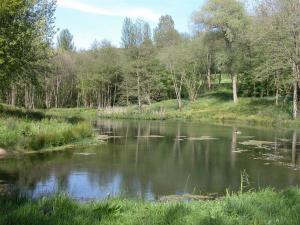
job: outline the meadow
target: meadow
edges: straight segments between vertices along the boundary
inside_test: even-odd
[[[292,118],[292,106],[291,102],[282,100],[277,106],[275,103],[275,98],[255,98],[241,97],[238,104],[233,103],[232,98],[232,92],[227,89],[222,89],[202,95],[194,102],[183,100],[183,106],[181,110],[178,109],[177,102],[176,100],[168,100],[151,104],[152,105],[144,105],[141,110],[136,106],[121,107],[112,109],[111,108],[99,110],[98,116],[106,118],[131,119],[165,120],[166,119],[189,120],[195,120],[211,122],[219,122],[238,123],[252,125],[283,126],[281,127],[296,127],[300,125],[300,119],[294,120]]]

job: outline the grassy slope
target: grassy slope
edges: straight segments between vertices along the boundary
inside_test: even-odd
[[[92,137],[93,133],[91,123],[85,119],[91,116],[96,117],[96,110],[84,110],[79,109],[65,110],[51,110],[46,112],[40,111],[27,111],[23,109],[15,109],[5,105],[0,105],[0,147],[10,150],[24,151],[35,151],[48,148],[53,148],[58,147]]]
[[[231,99],[233,94],[228,90],[223,90],[204,95],[194,102],[185,101],[183,109],[180,112],[177,108],[176,100],[170,100],[152,104],[151,106],[144,106],[140,113],[136,106],[131,106],[126,108],[122,108],[111,110],[102,110],[98,113],[100,117],[119,118],[142,119],[190,119],[206,121],[216,121],[239,122],[253,124],[288,126],[296,126],[300,125],[300,120],[294,121],[291,117],[291,112],[290,105],[284,104],[276,106],[275,104],[275,100],[271,98],[240,98],[238,104],[234,104]]]
[[[226,197],[222,200],[205,202],[174,203],[168,203],[148,202],[128,200],[108,200],[100,202],[85,203],[81,203],[71,200],[64,196],[58,196],[51,198],[45,198],[38,200],[16,200],[0,199],[0,224],[11,225],[46,225],[50,224],[71,225],[84,225],[109,224],[113,225],[122,224],[135,225],[166,224],[178,225],[180,224],[187,225],[191,224],[208,225],[222,225],[227,224],[256,225],[268,224],[277,225],[293,225],[300,224],[300,189],[294,188],[281,192],[275,192],[271,190],[267,190]]]

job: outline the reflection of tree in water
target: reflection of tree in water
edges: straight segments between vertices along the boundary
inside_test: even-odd
[[[292,140],[292,165],[295,167],[299,166],[299,161],[297,153],[297,134],[296,130],[293,131]]]
[[[264,166],[262,161],[252,159],[246,154],[237,154],[238,136],[235,128],[222,126],[209,126],[183,123],[179,122],[153,122],[98,121],[99,133],[106,132],[116,136],[121,136],[125,138],[111,139],[107,143],[87,150],[96,154],[87,157],[75,155],[71,152],[61,153],[31,157],[18,161],[12,161],[10,166],[0,165],[0,176],[7,180],[20,186],[30,189],[35,189],[38,182],[45,182],[55,176],[56,185],[63,190],[71,190],[70,177],[76,173],[80,176],[86,176],[88,184],[93,187],[110,187],[109,184],[118,181],[117,188],[131,196],[141,195],[143,197],[150,193],[156,195],[154,196],[180,193],[184,191],[192,193],[195,188],[204,192],[222,192],[229,187],[233,189],[239,187],[240,171],[245,168],[251,179],[255,181],[257,174],[264,180],[265,184],[278,185],[279,181],[283,184],[292,183],[300,183],[297,175],[281,168],[269,167]],[[249,129],[244,131],[246,135],[261,132],[262,138],[273,140],[274,134]],[[194,137],[209,136],[216,137],[218,140],[180,140],[183,136]],[[293,138],[292,151],[292,161],[296,166],[298,158],[296,148],[297,138]],[[165,138],[154,138],[150,135],[161,135]],[[269,176],[271,173],[276,174],[276,178]]]
[[[231,168],[234,168],[235,166],[236,157],[237,143],[237,132],[238,132],[236,127],[233,127],[232,134],[231,148],[230,161]]]

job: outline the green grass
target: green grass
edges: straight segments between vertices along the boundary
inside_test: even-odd
[[[6,197],[0,198],[0,225],[48,225],[52,224],[69,225],[94,225],[99,224],[116,225],[120,224],[137,225],[187,225],[191,224],[200,225],[271,225],[293,225],[300,224],[300,189],[296,188],[292,188],[284,191],[278,192],[268,189],[258,192],[253,192],[228,196],[221,200],[211,201],[189,202],[171,202],[167,203],[153,202],[147,202],[139,200],[112,199],[96,202],[81,203],[71,199],[64,195],[60,195],[53,197],[34,200]]]
[[[22,109],[15,109],[9,106],[4,105],[0,105],[0,147],[14,151],[35,151],[63,146],[68,144],[93,137],[93,131],[91,123],[87,118],[92,118],[92,114],[94,113],[94,119],[96,115],[95,110],[85,110],[86,114],[80,109],[65,110],[37,111],[29,111]]]
[[[182,110],[178,110],[176,100],[171,100],[155,103],[149,106],[144,106],[140,112],[136,106],[131,106],[114,110],[100,110],[98,114],[101,117],[107,118],[148,119],[186,119],[219,122],[236,122],[257,125],[259,124],[273,126],[300,126],[300,119],[296,120],[296,121],[292,119],[291,108],[292,107],[290,103],[283,103],[277,106],[275,104],[275,99],[271,98],[240,98],[238,104],[233,103],[231,91],[225,89],[206,94],[201,96],[195,102],[183,101],[183,106]]]

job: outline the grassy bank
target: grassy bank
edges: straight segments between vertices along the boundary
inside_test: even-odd
[[[238,104],[234,104],[232,100],[232,94],[230,90],[221,90],[201,96],[194,102],[184,101],[182,110],[178,110],[177,104],[176,100],[169,100],[153,104],[148,106],[143,106],[140,112],[137,106],[133,106],[99,111],[98,115],[105,118],[150,119],[188,119],[205,121],[222,122],[236,122],[248,124],[258,124],[272,126],[300,126],[300,119],[296,120],[292,120],[291,107],[292,107],[290,103],[282,103],[278,105],[275,105],[275,99],[271,98],[240,98]]]
[[[6,105],[0,105],[0,147],[13,151],[20,151],[24,152],[35,151],[63,146],[72,143],[92,137],[93,133],[91,122],[87,118],[93,115],[96,116],[95,110],[83,110],[79,109],[65,110],[35,111],[27,111],[23,109],[16,109]]]
[[[300,212],[300,189],[295,188],[280,192],[276,192],[271,190],[267,190],[239,195],[228,196],[221,200],[183,203],[173,202],[166,203],[137,201],[131,200],[107,200],[99,202],[81,203],[72,200],[67,197],[62,195],[51,198],[44,198],[37,200],[15,199],[2,198],[0,201],[0,224],[7,225],[12,225],[16,224],[23,225],[57,224],[64,225],[82,225],[111,224],[115,225],[120,224],[136,225],[158,224],[163,225],[168,224],[177,225],[182,224],[186,225],[191,224],[208,225],[212,224],[217,225],[235,224],[248,225],[261,225],[265,224],[280,225],[294,225],[300,223],[299,210]]]

